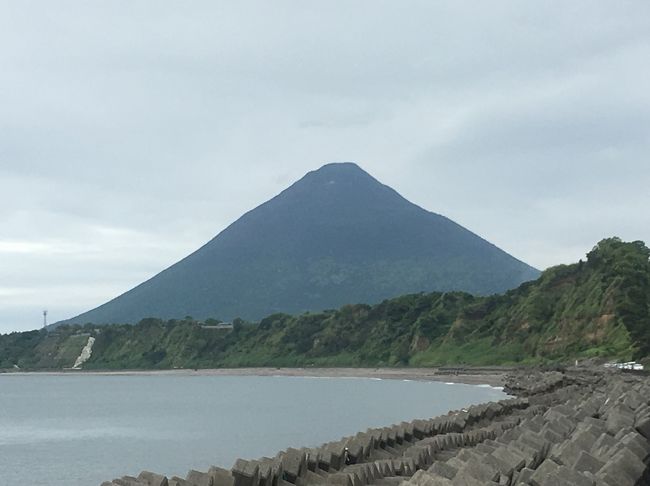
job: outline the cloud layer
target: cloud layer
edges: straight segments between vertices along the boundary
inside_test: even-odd
[[[125,291],[196,249],[243,213],[276,194],[306,172],[330,161],[352,160],[415,203],[449,217],[538,268],[577,260],[601,238],[612,235],[650,241],[650,90],[650,5],[642,3],[547,2],[543,5],[518,2],[340,1],[319,2],[97,1],[0,1],[0,308],[0,332],[39,327],[43,307],[49,309],[52,321],[76,315]]]

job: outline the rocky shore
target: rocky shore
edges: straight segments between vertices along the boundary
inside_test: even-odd
[[[569,485],[620,486],[650,485],[650,378],[646,376],[598,370],[517,372],[505,376],[505,389],[516,398],[478,405],[427,420],[415,420],[377,429],[371,429],[316,448],[288,449],[271,458],[252,460],[238,459],[231,470],[213,467],[206,472],[190,471],[185,478],[169,478],[146,471],[135,477],[126,476],[106,483],[101,486],[293,486],[329,485],[340,486],[446,486],[502,485],[561,486]]]

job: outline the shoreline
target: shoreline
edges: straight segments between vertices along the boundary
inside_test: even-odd
[[[438,382],[473,385],[486,385],[494,387],[503,387],[505,383],[505,376],[511,369],[480,369],[464,368],[456,372],[451,372],[446,369],[426,368],[270,368],[257,367],[253,368],[182,369],[154,370],[76,370],[38,371],[9,371],[4,373],[0,372],[0,376],[33,375],[68,375],[75,374],[105,376],[263,376],[304,377],[325,378],[365,378]]]

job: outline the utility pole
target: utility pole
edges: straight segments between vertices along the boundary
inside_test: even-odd
[[[47,315],[48,311],[47,310],[43,310],[43,328],[46,328],[47,326]]]

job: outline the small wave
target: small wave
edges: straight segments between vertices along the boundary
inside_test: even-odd
[[[482,388],[488,388],[499,391],[503,391],[503,387],[501,386],[495,386],[487,384],[480,384],[475,386]]]

